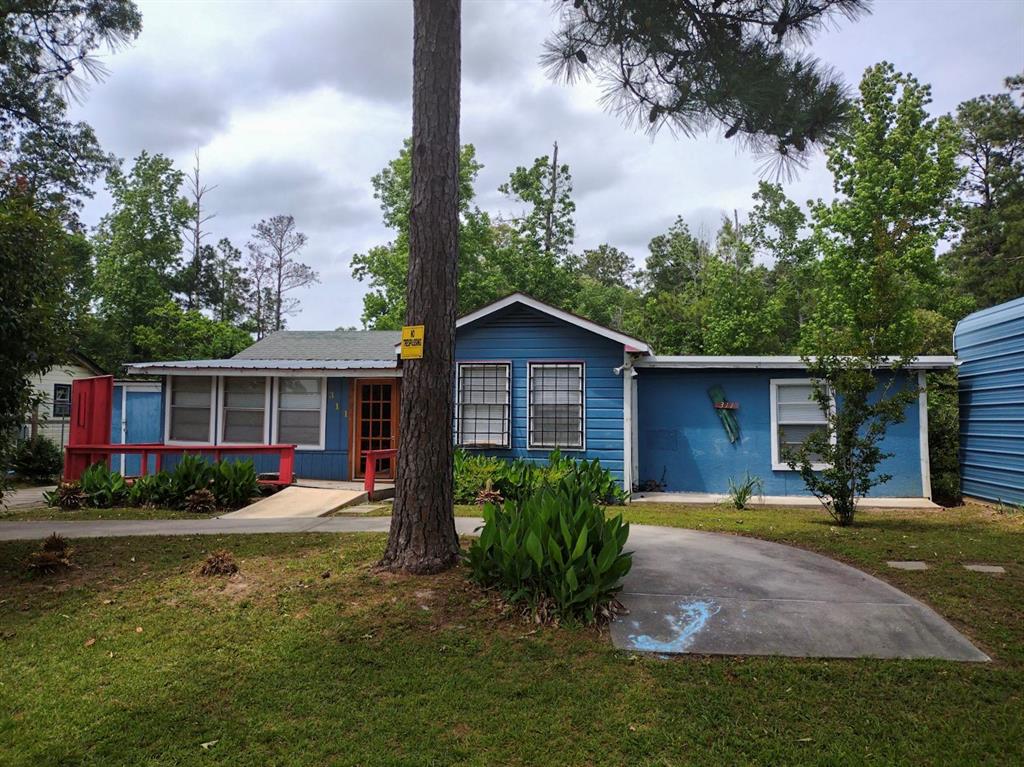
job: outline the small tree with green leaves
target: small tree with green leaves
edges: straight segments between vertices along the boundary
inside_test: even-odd
[[[828,165],[833,174],[837,200],[812,205],[815,242],[822,255],[815,283],[813,315],[802,330],[801,349],[814,383],[814,398],[827,414],[825,427],[810,438],[787,460],[840,525],[852,524],[857,499],[892,477],[876,470],[888,455],[880,446],[888,427],[903,420],[907,409],[919,393],[905,375],[906,365],[921,348],[922,335],[918,312],[937,276],[935,247],[948,226],[948,210],[960,173],[956,165],[958,138],[950,118],[929,118],[930,88],[884,62],[866,70],[848,128],[828,151]]]
[[[877,471],[878,465],[893,455],[880,447],[889,426],[902,422],[908,406],[918,397],[917,387],[907,385],[902,371],[905,360],[888,361],[864,356],[827,355],[810,361],[809,372],[814,381],[813,398],[826,415],[825,427],[812,433],[801,445],[787,457],[790,468],[799,471],[808,490],[820,500],[824,507],[840,526],[853,524],[857,501],[872,488],[888,482],[893,476]]]

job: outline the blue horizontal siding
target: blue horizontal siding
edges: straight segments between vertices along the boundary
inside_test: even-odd
[[[960,443],[960,460],[962,491],[965,495],[991,500],[1024,504],[1024,297],[972,314],[960,321],[954,333],[954,347],[959,363]]]
[[[664,482],[668,491],[719,493],[728,493],[729,479],[740,482],[747,473],[763,480],[765,495],[808,495],[807,490],[797,471],[773,471],[771,457],[770,380],[774,378],[807,378],[806,372],[789,370],[673,370],[642,368],[638,380],[639,482],[651,480]],[[882,445],[883,451],[894,453],[878,469],[893,476],[889,482],[874,489],[875,496],[919,497],[923,494],[920,461],[919,410],[916,402],[908,408],[906,421],[889,428]],[[714,385],[722,386],[726,400],[740,404],[736,414],[740,429],[740,439],[731,444],[706,391]]]
[[[623,381],[613,370],[623,364],[623,345],[521,305],[514,305],[458,330],[455,357],[458,362],[487,361],[510,362],[512,367],[511,420],[511,448],[473,451],[510,459],[519,457],[540,462],[546,460],[550,449],[528,449],[527,444],[528,390],[528,362],[557,361],[585,363],[585,450],[563,450],[563,454],[590,460],[596,458],[621,482],[623,478]]]

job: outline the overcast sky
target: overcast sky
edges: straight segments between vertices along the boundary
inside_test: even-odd
[[[243,249],[253,222],[278,213],[291,213],[310,238],[303,258],[321,273],[321,285],[299,292],[303,312],[288,321],[293,329],[326,329],[359,323],[364,285],[350,276],[350,256],[391,238],[381,221],[369,178],[396,155],[411,128],[411,2],[341,0],[314,2],[220,2],[166,0],[140,3],[144,30],[133,48],[104,57],[110,76],[91,90],[75,115],[93,124],[105,149],[130,159],[143,150],[167,154],[186,170],[198,148],[205,182],[218,185],[210,195],[213,241],[225,235]],[[543,40],[555,24],[552,2],[463,0],[462,142],[473,143],[484,166],[477,183],[477,203],[493,213],[515,209],[495,190],[513,168],[549,151],[553,140],[573,173],[577,211],[577,250],[611,242],[643,264],[649,240],[682,215],[695,230],[713,233],[724,212],[746,212],[759,178],[759,161],[717,136],[694,139],[639,135],[599,108],[593,87],[548,82],[537,63]],[[885,58],[933,86],[934,114],[949,112],[962,100],[1001,89],[1003,77],[1024,70],[1024,0],[877,0],[872,15],[817,37],[813,51],[856,85],[865,68]],[[831,196],[831,183],[820,156],[785,188],[796,201]],[[94,225],[110,201],[102,193],[85,209],[86,222]]]

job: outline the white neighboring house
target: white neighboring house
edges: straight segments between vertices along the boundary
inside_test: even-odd
[[[35,377],[32,383],[41,401],[34,413],[30,413],[22,429],[21,437],[26,440],[37,434],[48,438],[61,447],[67,445],[71,407],[71,384],[74,379],[86,378],[105,374],[98,365],[83,355],[72,351],[65,363],[54,366],[45,373]]]

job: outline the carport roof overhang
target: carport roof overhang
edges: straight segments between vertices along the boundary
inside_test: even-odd
[[[687,356],[651,356],[638,358],[633,364],[635,368],[702,369],[783,369],[805,370],[808,366],[800,356],[792,355],[760,356],[715,356],[689,355]],[[951,368],[957,364],[953,356],[919,356],[904,367],[909,370],[941,370]]]
[[[171,361],[128,363],[125,371],[130,375],[213,375],[289,377],[297,375],[341,377],[401,377],[401,372],[395,359],[385,360],[275,360],[230,358],[230,359]]]

